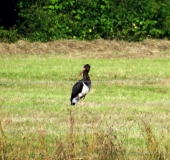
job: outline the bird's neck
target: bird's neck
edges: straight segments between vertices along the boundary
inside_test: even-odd
[[[84,80],[88,80],[89,82],[90,78],[87,72],[84,72],[83,74],[83,78]]]

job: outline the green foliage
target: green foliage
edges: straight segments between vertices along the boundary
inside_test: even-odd
[[[170,35],[169,37],[170,33],[170,10],[168,9],[170,5],[170,1],[165,1],[165,2],[160,4],[160,11],[159,11],[161,15],[162,19],[161,18],[162,22],[162,28],[164,31],[166,36],[170,39]]]
[[[19,38],[18,32],[17,29],[13,29],[7,30],[2,27],[0,27],[0,42],[8,43],[12,43],[18,40]]]
[[[19,16],[21,18],[18,22],[19,29],[20,27],[19,33],[23,35],[23,37],[28,39],[31,41],[45,41],[47,37],[47,33],[45,32],[44,28],[48,28],[48,26],[47,24],[49,21],[44,13],[42,8],[44,4],[44,1],[41,1],[38,0],[34,1],[20,1],[20,3],[18,5],[19,11],[20,9]],[[22,22],[22,24],[19,23]],[[50,36],[49,34],[48,36]]]
[[[123,1],[113,0],[93,0],[95,1],[87,0],[68,0],[70,1],[62,0],[41,0],[30,1],[19,0],[18,5],[18,16],[17,27],[20,35],[24,38],[26,38],[31,41],[50,41],[60,39],[68,39],[91,40],[100,38],[109,39],[113,39],[131,41],[139,41],[143,40],[147,38],[170,38],[170,13],[169,8],[170,4],[169,0],[127,0]]]

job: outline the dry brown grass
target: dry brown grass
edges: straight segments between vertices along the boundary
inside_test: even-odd
[[[2,120],[0,118],[0,152],[1,150],[0,155],[0,159],[4,160],[5,158],[4,159],[6,151],[5,146],[5,138],[3,129],[1,123]]]
[[[90,42],[88,41],[66,40],[60,40],[44,43],[36,42],[32,43],[25,41],[21,40],[13,44],[10,44],[0,43],[0,54],[47,54],[51,53],[56,54],[66,54],[72,56],[80,57],[97,58],[142,58],[146,57],[150,58],[161,57],[170,57],[170,41],[166,40],[150,40],[148,39],[141,42],[132,42],[130,43],[122,41],[108,40],[99,39]]]
[[[11,138],[6,130],[4,122],[0,120],[0,149],[1,153],[0,155],[0,159],[12,159],[16,160],[27,159],[37,160],[41,159],[50,160],[90,160],[131,160],[135,159],[148,160],[168,160],[169,148],[169,141],[168,137],[162,137],[167,143],[162,143],[161,139],[154,130],[152,126],[148,120],[149,118],[144,119],[143,114],[140,118],[138,125],[140,132],[138,136],[135,130],[134,132],[132,126],[136,126],[130,119],[125,122],[123,119],[124,123],[125,124],[119,123],[110,117],[106,118],[106,122],[110,119],[109,123],[107,122],[107,129],[103,130],[95,127],[90,131],[86,128],[83,132],[78,132],[77,129],[76,123],[81,123],[82,115],[81,118],[77,119],[78,116],[74,110],[68,108],[67,121],[67,126],[66,137],[62,138],[54,135],[51,138],[51,142],[47,141],[48,135],[43,125],[39,124],[42,125],[40,130],[33,134],[30,133],[24,136],[24,134],[20,133],[17,134],[17,141],[11,134]],[[130,144],[130,140],[133,135],[138,137],[135,142],[141,143],[140,148],[139,148],[138,144],[134,150],[129,150]],[[119,129],[121,128],[128,127],[127,133],[120,132],[113,129],[115,125],[119,125]],[[87,118],[86,123],[89,123]],[[7,139],[12,138],[10,141]],[[142,144],[145,143],[146,147]],[[121,119],[119,116],[117,118]]]
[[[146,141],[148,153],[150,153],[144,158],[155,159],[161,159],[159,160],[165,159],[164,156],[164,154],[160,147],[160,145],[155,136],[149,124],[146,122],[142,120],[143,125],[143,129],[144,128],[142,132],[144,135]]]

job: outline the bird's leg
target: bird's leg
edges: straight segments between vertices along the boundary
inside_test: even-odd
[[[86,95],[81,98],[84,100]]]
[[[84,100],[86,95],[84,95],[80,98],[83,99],[81,101],[81,105],[84,105]]]

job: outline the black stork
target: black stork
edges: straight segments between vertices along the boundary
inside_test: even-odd
[[[90,66],[89,64],[85,64],[82,70],[78,76],[79,77],[82,73],[83,75],[83,79],[80,80],[76,83],[74,85],[72,89],[71,98],[70,97],[71,105],[74,105],[80,100],[78,99],[85,98],[85,96],[89,93],[91,86],[91,82],[90,78],[88,74],[90,70]]]

